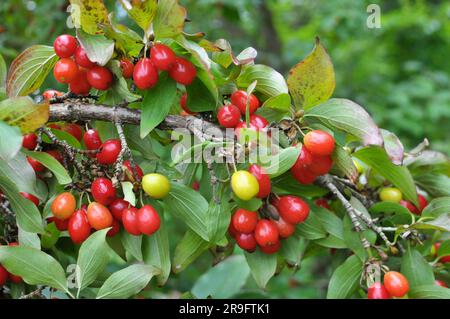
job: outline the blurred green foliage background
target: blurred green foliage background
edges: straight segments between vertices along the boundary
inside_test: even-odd
[[[337,86],[334,96],[352,99],[367,108],[380,126],[396,133],[409,149],[427,137],[434,149],[450,154],[450,47],[450,1],[441,0],[319,0],[180,0],[188,9],[189,22],[186,28],[188,32],[204,31],[211,40],[222,38],[229,39],[236,54],[250,45],[259,51],[257,62],[270,65],[286,74],[292,66],[304,58],[312,48],[315,36],[319,36],[331,55],[336,70]],[[23,49],[33,44],[50,44],[59,33],[74,33],[66,27],[68,1],[54,0],[1,0],[0,5],[0,52],[9,63]],[[284,272],[269,284],[267,297],[302,298],[323,297],[329,275],[331,258],[325,258],[306,260],[300,271],[293,276],[291,272]],[[166,292],[172,288],[181,291],[188,290],[200,273],[206,270],[211,258],[205,255],[194,266],[170,280]],[[381,9],[381,29],[369,29],[366,24],[368,16],[367,6],[371,3],[377,3]],[[106,4],[120,22],[134,26],[116,1],[105,0]],[[58,87],[57,83],[49,76],[46,87]],[[247,289],[251,292],[256,285],[249,283]],[[332,262],[339,262],[340,258],[333,257]]]

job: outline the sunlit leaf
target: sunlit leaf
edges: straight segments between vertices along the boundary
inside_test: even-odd
[[[83,30],[77,29],[77,37],[81,45],[84,49],[90,60],[102,66],[106,65],[113,55],[114,51],[114,40],[108,39],[103,35],[94,35],[81,31]]]
[[[97,34],[102,33],[102,31],[98,24],[104,24],[108,23],[108,12],[102,0],[70,0],[71,5],[71,15],[73,24],[78,28],[80,27],[86,32],[90,34]]]
[[[156,39],[169,38],[174,37],[180,34],[183,30],[185,21],[187,14],[186,9],[180,5],[178,0],[167,0],[163,1],[159,1],[158,4],[157,11],[154,23],[154,30]]]
[[[119,0],[123,8],[127,11],[129,16],[147,33],[149,30],[157,11],[157,0]],[[160,2],[165,2],[164,0]]]
[[[34,131],[47,122],[49,117],[49,107],[48,103],[36,104],[28,97],[17,97],[4,100],[0,102],[0,120],[1,120],[12,126],[18,126],[21,130],[23,134],[26,134]]]

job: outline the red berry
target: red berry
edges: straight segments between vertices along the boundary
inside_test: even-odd
[[[7,270],[1,265],[0,266],[0,286],[2,286],[6,284],[8,278],[8,274],[9,274]]]
[[[419,204],[420,210],[421,211],[428,205],[428,201],[427,200],[423,195],[419,194],[418,197]]]
[[[33,158],[27,156],[27,160],[28,162],[31,166],[35,172],[42,172],[45,168],[42,164]]]
[[[79,244],[83,242],[88,238],[91,233],[91,226],[88,219],[86,212],[83,210],[78,210],[74,212],[74,213],[70,219],[69,219],[67,227],[69,234],[71,238],[74,243]]]
[[[113,219],[112,228],[107,232],[107,236],[110,237],[114,237],[120,230],[120,224],[117,220]]]
[[[100,90],[107,90],[111,85],[113,81],[113,75],[110,70],[105,67],[100,66],[96,66],[87,71],[87,79],[89,84],[94,88]]]
[[[37,206],[39,206],[39,199],[33,195],[25,192],[20,192],[21,195],[25,198],[31,201],[32,202]]]
[[[83,136],[83,130],[81,126],[74,123],[68,123],[68,124],[64,126],[63,131],[67,132],[68,133],[74,137],[80,142]]]
[[[389,299],[391,298],[389,292],[388,292],[383,284],[379,282],[375,282],[375,283],[371,285],[368,289],[368,296],[367,294],[368,299]]]
[[[275,223],[271,220],[266,219],[262,219],[260,220],[259,220],[256,226],[254,234],[255,234],[255,238],[259,246],[268,246],[276,244],[279,240],[279,234],[278,229]]]
[[[64,192],[60,194],[54,199],[54,200],[51,205],[51,210],[53,215],[57,218],[64,220],[70,218],[74,212],[76,208],[76,200],[74,196],[70,193],[68,192]]]
[[[151,49],[151,61],[153,62],[154,66],[160,70],[167,71],[174,65],[176,57],[174,51],[173,53],[172,49],[167,46],[163,44],[155,44]]]
[[[291,236],[295,231],[295,225],[293,224],[287,223],[283,218],[279,217],[279,219],[274,221],[277,226],[279,232],[279,236],[282,238],[287,238]]]
[[[231,221],[228,227],[228,232],[231,237],[235,238],[239,233],[234,227],[232,222]]]
[[[57,150],[47,150],[46,153],[48,154],[58,161],[58,162],[63,163],[63,157],[59,151]]]
[[[313,161],[313,157],[306,147],[302,147],[298,158],[292,169],[296,170],[297,169],[305,169],[309,167],[312,163]]]
[[[187,105],[187,93],[183,94],[180,100],[180,105],[183,110],[189,115],[194,115],[198,113],[196,113],[191,111]]]
[[[74,56],[76,63],[80,66],[84,68],[89,69],[93,68],[96,64],[90,60],[85,50],[80,46],[78,46],[75,52]]]
[[[86,131],[83,137],[83,138],[85,145],[88,150],[95,150],[101,147],[102,143],[101,139],[97,130],[91,129],[90,129]]]
[[[195,190],[198,191],[200,187],[200,183],[197,181],[195,181],[193,182],[191,187]]]
[[[97,230],[107,228],[111,226],[113,222],[113,218],[108,208],[101,204],[96,202],[93,202],[89,204],[87,211],[87,216],[89,223],[91,227]]]
[[[254,114],[253,113],[250,117],[250,124],[254,126],[259,131],[265,130],[268,127],[269,123],[264,117]]]
[[[124,209],[122,213],[122,223],[126,231],[131,234],[137,236],[141,234],[138,223],[137,213],[138,211],[139,210],[134,207],[131,207]]]
[[[58,82],[66,84],[74,80],[76,77],[79,71],[79,69],[77,65],[72,59],[64,58],[63,58],[56,63],[54,67],[53,73],[55,78]]]
[[[82,69],[80,69],[75,77],[69,84],[69,90],[73,93],[77,95],[81,95],[83,96],[88,95],[91,89],[91,85],[88,80],[87,75],[87,71]]]
[[[121,67],[123,77],[127,79],[133,77],[134,65],[130,59],[124,58],[120,60],[120,69]]]
[[[68,58],[72,56],[74,54],[77,47],[77,43],[76,39],[72,36],[70,35],[64,34],[59,36],[55,39],[55,40],[53,44],[54,50],[57,56],[61,58]]]
[[[256,164],[251,164],[248,170],[253,176],[255,176],[258,181],[259,185],[259,191],[257,195],[258,198],[265,198],[270,195],[271,189],[271,183],[269,175],[265,173],[264,169]]]
[[[409,290],[409,284],[407,279],[401,273],[394,271],[388,271],[384,276],[384,284],[386,288],[386,289],[391,296],[398,297],[403,297]]]
[[[143,58],[137,62],[134,68],[133,75],[133,80],[135,84],[139,89],[144,90],[153,87],[157,84],[158,80],[158,72],[157,70],[149,58]]]
[[[243,90],[238,90],[231,95],[231,103],[238,107],[242,114],[244,115],[246,114],[247,92]],[[257,97],[253,94],[251,94],[249,98],[249,110],[250,114],[252,114],[259,108],[260,104],[260,103]]]
[[[414,206],[411,202],[404,200],[402,200],[398,203],[408,209],[411,213],[418,215],[422,214],[421,213],[417,208],[418,207]]]
[[[323,175],[329,172],[333,166],[333,162],[330,156],[317,156],[313,155],[313,161],[311,164],[308,168],[310,172],[316,175]]]
[[[300,183],[306,185],[313,183],[317,177],[317,176],[306,168],[300,167],[294,165],[291,169],[291,173],[294,178]]]
[[[112,203],[116,198],[116,191],[111,180],[101,177],[100,178],[96,178],[93,182],[91,186],[91,192],[94,199],[94,200],[103,205],[108,205]]]
[[[302,222],[306,220],[309,214],[310,209],[306,202],[298,197],[294,196],[282,196],[279,200],[278,208],[280,216],[287,222],[293,224],[297,224]]]
[[[440,280],[435,280],[435,284],[442,287],[447,288],[449,287],[445,284],[446,283]]]
[[[130,205],[131,204],[127,201],[119,198],[120,199],[116,199],[109,205],[109,209],[116,220],[122,221],[122,216],[123,210],[129,207]]]
[[[59,231],[63,231],[68,230],[68,226],[70,219],[63,220],[55,217],[51,217],[50,219],[49,217],[49,222],[54,222],[56,227]]]
[[[219,122],[223,127],[230,128],[235,127],[240,122],[241,116],[239,109],[235,106],[231,104],[230,104],[222,106],[219,110],[217,117]]]
[[[36,148],[37,144],[37,135],[34,133],[30,133],[23,136],[22,145],[25,148],[29,150],[33,150]]]
[[[233,228],[238,232],[247,234],[253,232],[258,222],[258,215],[255,211],[250,211],[240,208],[233,214],[232,219]]]
[[[131,164],[129,160],[125,160],[123,163],[123,168],[125,171],[125,175],[127,180],[131,180],[130,179],[129,177],[133,177],[134,176],[134,172],[132,168]],[[135,164],[135,171],[139,178],[142,179],[143,175],[143,172],[139,165],[136,162]]]
[[[98,162],[103,165],[109,165],[115,163],[121,150],[121,144],[119,140],[117,139],[111,139],[106,141],[101,145],[100,151],[96,156]]]
[[[185,59],[180,57],[176,57],[175,62],[169,71],[169,76],[173,79],[178,83],[185,85],[190,85],[194,80],[196,76],[197,72],[196,68],[191,62]]]
[[[9,273],[9,280],[13,282],[14,283],[21,283],[23,281],[22,277],[15,275],[11,273]],[[16,242],[12,242],[7,245],[9,246],[18,246],[20,245]]]
[[[242,249],[248,251],[248,252],[252,252],[256,250],[257,244],[254,234],[252,233],[247,234],[243,233],[237,233],[235,237],[237,245]]]
[[[45,90],[43,94],[44,99],[48,101],[49,100],[55,97],[59,97],[63,95],[63,93],[56,90]]]
[[[304,144],[307,149],[314,155],[323,156],[331,155],[334,149],[335,141],[333,137],[328,133],[324,131],[318,130],[313,130],[306,134],[304,138]]]
[[[315,200],[315,204],[320,207],[322,207],[326,209],[331,210],[331,208],[328,203],[328,200],[324,198],[320,198]]]
[[[278,241],[273,244],[265,246],[260,246],[260,250],[266,254],[271,254],[275,253],[281,248],[281,244],[280,241]]]
[[[150,205],[144,205],[137,211],[136,215],[138,222],[138,227],[140,232],[147,235],[151,235],[157,231],[160,227],[160,222],[161,224],[160,218],[158,214],[154,208]]]
[[[61,130],[62,129],[60,125],[59,124],[51,123],[52,124],[48,124],[47,127],[53,129],[57,130]]]

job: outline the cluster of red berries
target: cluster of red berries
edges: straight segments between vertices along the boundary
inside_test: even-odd
[[[385,274],[383,280],[384,284],[380,282],[376,282],[371,285],[368,290],[368,299],[389,299],[393,297],[401,298],[407,294],[409,290],[409,283],[405,276],[398,272],[394,271],[390,271]]]
[[[5,267],[4,266],[0,264],[0,287],[6,284],[8,280],[8,278],[11,282],[16,283],[20,283],[23,281],[22,277],[15,275],[7,271]],[[20,245],[16,242],[12,242],[7,245],[9,246],[16,246]]]
[[[281,240],[290,237],[295,231],[295,226],[300,223],[304,222],[308,217],[310,209],[306,202],[295,196],[283,196],[271,202],[280,215],[278,219],[259,218],[258,213],[240,208],[233,214],[229,228],[230,235],[234,238],[239,247],[249,252],[254,252],[258,246],[263,253],[270,254],[277,252],[281,246]]]
[[[416,215],[421,215],[422,212],[424,208],[428,205],[428,201],[426,199],[423,195],[420,194],[418,195],[419,207],[417,207],[412,203],[410,201],[404,200],[402,200],[398,203],[408,209],[410,212]]]
[[[319,130],[312,130],[304,136],[303,145],[301,152],[296,162],[291,169],[291,174],[296,180],[302,184],[311,184],[318,176],[326,174],[331,170],[333,163],[331,156],[335,146],[335,140],[329,133]]]

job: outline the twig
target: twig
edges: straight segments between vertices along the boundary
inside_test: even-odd
[[[140,180],[139,174],[137,172],[136,168],[136,164],[133,159],[131,151],[127,143],[126,139],[121,122],[118,118],[115,122],[116,129],[118,133],[121,143],[121,150],[118,156],[115,166],[115,175],[119,181],[122,179],[123,171],[123,160],[125,155],[128,159],[131,166],[133,177],[138,183]]]
[[[46,297],[42,294],[43,287],[39,287],[39,288],[35,290],[28,294],[20,296],[19,299],[33,299],[34,297],[38,297],[42,299]]]

